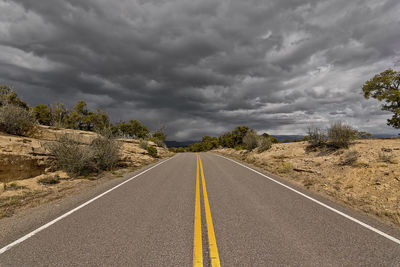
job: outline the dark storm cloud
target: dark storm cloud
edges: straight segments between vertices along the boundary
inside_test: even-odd
[[[246,124],[258,130],[278,134],[301,134],[311,125],[325,126],[329,121],[342,120],[372,132],[394,131],[385,125],[388,114],[381,111],[377,101],[363,99],[360,88],[363,82],[374,74],[390,67],[398,67],[400,60],[400,22],[399,18],[400,4],[397,0],[371,1],[265,1],[261,0],[241,1],[182,0],[168,1],[74,1],[70,0],[14,1],[0,0],[0,81],[14,85],[18,93],[31,104],[50,103],[57,100],[71,105],[80,98],[86,100],[91,108],[101,108],[111,113],[114,120],[136,118],[153,128],[165,123],[171,139],[195,139],[205,134],[217,135],[239,124]]]

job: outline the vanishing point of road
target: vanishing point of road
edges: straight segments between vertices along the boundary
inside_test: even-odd
[[[146,168],[115,186],[106,189],[101,193],[84,201],[75,207],[30,230],[23,235],[0,240],[0,266],[400,266],[400,231],[379,222],[373,218],[341,206],[285,182],[278,178],[258,172],[244,165],[211,153],[183,153]]]

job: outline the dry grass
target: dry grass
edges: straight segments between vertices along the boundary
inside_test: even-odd
[[[40,184],[45,185],[51,185],[58,184],[60,181],[59,177],[45,177],[38,180],[39,185]]]
[[[400,139],[366,139],[352,144],[352,150],[341,149],[328,153],[307,150],[308,142],[274,144],[272,148],[262,153],[251,152],[245,153],[231,149],[220,149],[214,150],[218,153],[241,160],[254,165],[294,183],[308,188],[321,194],[333,200],[374,215],[380,216],[382,219],[400,226],[400,164],[396,164],[400,154]]]
[[[293,171],[293,167],[294,168],[292,163],[288,162],[281,162],[281,164],[278,164],[277,167],[277,171],[280,173],[289,173]]]
[[[17,210],[32,207],[64,197],[71,194],[118,177],[122,177],[124,173],[134,171],[148,164],[152,163],[156,160],[142,150],[139,146],[139,141],[130,139],[112,139],[110,143],[106,133],[101,138],[97,133],[65,129],[58,129],[54,127],[39,126],[37,135],[33,138],[21,137],[0,133],[0,181],[6,182],[0,185],[0,217],[10,216]],[[58,169],[54,162],[56,153],[62,153],[61,157],[65,159],[64,164],[69,165],[69,161],[80,163],[87,153],[93,164],[95,169],[110,169],[115,167],[116,176],[104,170],[100,175],[96,173],[85,176],[72,175]],[[163,158],[172,155],[167,149],[157,148],[157,157]],[[53,146],[53,155],[44,147]],[[116,150],[115,143],[119,150],[117,163]],[[66,142],[56,142],[63,138]],[[77,169],[85,168],[78,165]],[[87,148],[92,152],[85,152]]]
[[[28,203],[29,203],[33,204],[33,200],[47,196],[50,192],[40,191],[26,191],[21,194],[8,196],[0,196],[0,219],[4,217],[9,217],[13,215],[16,209],[29,205]]]
[[[14,183],[3,183],[3,190],[6,191],[12,190],[12,191],[24,189],[27,187],[20,185],[16,184],[18,183],[12,182]]]
[[[380,152],[379,153],[379,159],[380,161],[392,164],[396,164],[398,162],[395,159],[392,151],[382,151]]]
[[[347,151],[341,159],[340,165],[350,166],[354,166],[357,162],[359,157],[359,153],[357,151],[353,150],[351,151]]]

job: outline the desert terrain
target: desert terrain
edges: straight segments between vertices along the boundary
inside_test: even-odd
[[[11,216],[19,209],[32,207],[76,193],[88,187],[91,187],[108,180],[120,177],[127,173],[166,157],[171,156],[167,149],[160,147],[149,141],[149,145],[157,148],[158,158],[151,157],[145,149],[141,148],[139,140],[129,139],[117,139],[121,144],[121,158],[116,169],[110,171],[90,174],[86,176],[72,177],[65,172],[58,169],[54,161],[54,159],[46,148],[49,143],[56,141],[58,137],[63,136],[75,137],[84,145],[90,143],[93,139],[97,137],[97,133],[84,131],[58,128],[45,126],[39,126],[33,138],[23,137],[0,133],[0,218],[7,216]]]
[[[261,153],[224,148],[214,150],[213,152],[240,160],[260,168],[269,173],[274,174],[298,185],[305,187],[330,199],[377,217],[393,225],[400,226],[400,167],[398,163],[400,159],[400,139],[364,139],[358,140],[351,145],[349,149],[342,149],[334,151],[308,151],[306,142],[284,143],[274,144],[271,149]]]

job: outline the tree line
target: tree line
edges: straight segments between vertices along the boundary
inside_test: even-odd
[[[149,129],[139,121],[135,119],[127,121],[120,121],[114,124],[110,122],[110,118],[107,113],[100,109],[93,111],[89,110],[85,101],[80,100],[71,108],[62,103],[56,102],[50,105],[41,104],[31,107],[24,101],[20,99],[14,90],[9,85],[0,85],[0,107],[4,112],[12,110],[14,116],[19,117],[22,113],[24,120],[28,119],[36,122],[42,125],[55,127],[89,131],[101,131],[108,128],[114,136],[126,138],[147,139],[160,144],[165,141],[167,136],[163,127],[151,133]],[[14,131],[13,134],[24,135],[24,131]]]
[[[218,137],[203,136],[201,141],[187,146],[186,147],[170,148],[171,151],[176,152],[200,152],[207,151],[221,147],[228,148],[243,149],[247,149],[251,150],[255,148],[263,149],[267,147],[269,148],[273,143],[279,143],[278,139],[266,133],[261,134],[263,135],[258,135],[255,130],[247,126],[237,126],[231,131],[225,133]]]

